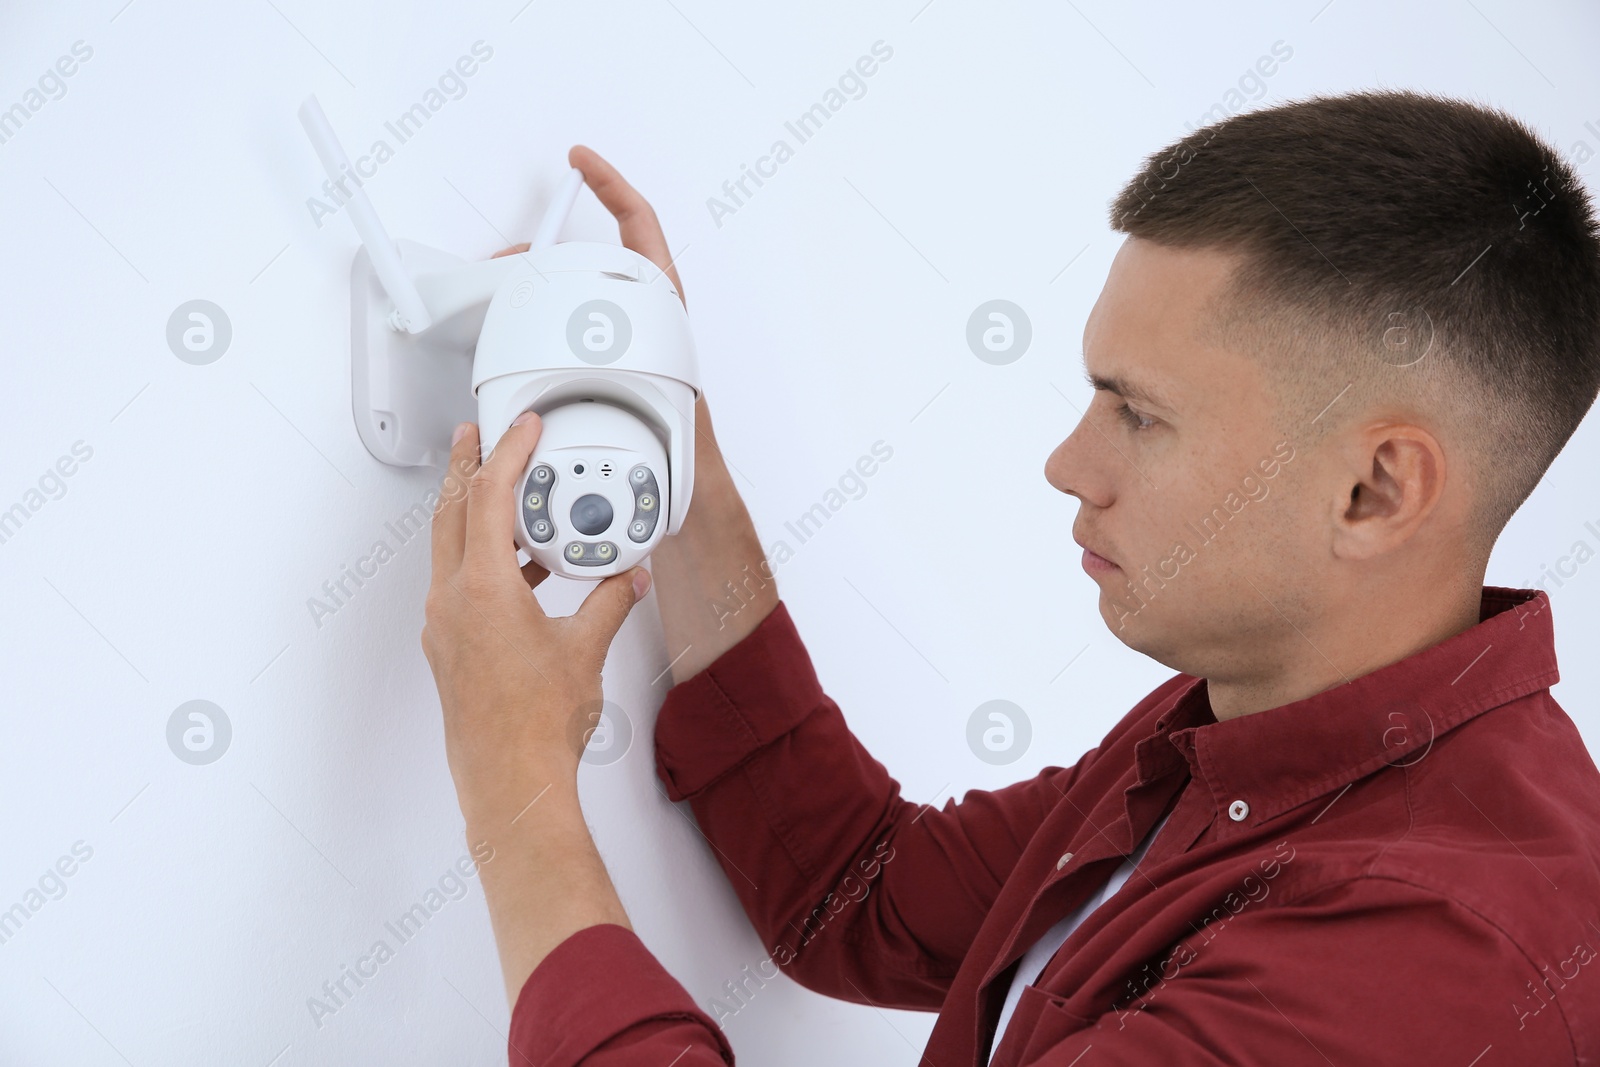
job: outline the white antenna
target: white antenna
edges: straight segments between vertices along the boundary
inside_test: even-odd
[[[347,178],[355,188],[346,204],[353,225],[370,258],[375,274],[395,307],[399,326],[410,334],[420,333],[432,325],[432,319],[416,286],[403,267],[397,248],[380,221],[367,195],[357,179],[346,155],[314,93],[299,107],[299,117],[329,177],[338,189]]]
[[[583,172],[576,168],[571,168],[556,193],[530,244],[530,251],[536,251],[553,245],[584,184]]]

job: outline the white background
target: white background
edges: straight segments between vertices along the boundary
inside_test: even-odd
[[[717,430],[765,542],[791,542],[779,585],[829,692],[913,801],[936,803],[1072,762],[1167,672],[1108,635],[1068,534],[1076,504],[1046,484],[1041,467],[1089,397],[1080,374],[1081,328],[1120,239],[1106,229],[1106,204],[1143,158],[1195,125],[1278,40],[1294,50],[1250,105],[1357,87],[1416,87],[1483,100],[1524,116],[1564,151],[1600,151],[1600,16],[1591,5],[1480,0],[1410,5],[1346,0],[1218,5],[816,2],[782,8],[701,0],[351,4],[112,1],[6,6],[0,17],[0,108],[14,104],[79,39],[94,55],[0,150],[0,290],[9,358],[0,403],[0,510],[17,502],[80,439],[94,454],[0,551],[4,624],[0,909],[18,902],[78,840],[94,853],[0,950],[0,1063],[29,1065],[503,1063],[507,1014],[480,888],[446,906],[337,1013],[316,1027],[306,1003],[465,854],[431,675],[418,643],[429,563],[425,539],[412,540],[320,628],[306,605],[438,480],[438,471],[383,467],[363,450],[350,415],[346,282],[356,239],[342,215],[316,227],[306,204],[323,180],[294,112],[315,91],[352,152],[362,150],[480,39],[494,55],[366,187],[395,234],[474,258],[528,237],[574,142],[600,149],[654,202],[680,263]],[[651,600],[624,625],[606,673],[606,692],[634,721],[634,745],[619,763],[582,768],[584,806],[637,930],[702,1005],[764,953],[683,806],[665,802],[652,773],[650,732],[669,661]],[[781,978],[727,1024],[744,1064],[914,1063],[934,1017],[827,1001]],[[1593,485],[1600,430],[1592,416],[1502,538],[1488,580],[1526,586],[1600,521]],[[1593,745],[1600,740],[1600,565],[1551,590],[1563,678],[1555,692]],[[717,226],[706,204],[881,39],[894,56],[749,202]],[[1017,301],[1033,320],[1033,347],[1009,367],[980,363],[964,343],[967,315],[993,297]],[[1032,720],[1032,745],[1008,767],[979,762],[964,739],[970,713],[989,699],[1015,700]],[[167,718],[190,699],[215,701],[232,721],[231,748],[208,767],[181,763],[166,746]],[[226,309],[234,340],[206,367],[179,361],[164,340],[172,310],[199,297]],[[803,547],[785,530],[881,439],[894,457]],[[1004,508],[1027,550],[1022,564],[993,565],[956,519]],[[614,241],[611,220],[586,193],[565,236]],[[570,613],[588,587],[552,578],[539,595],[552,614]]]

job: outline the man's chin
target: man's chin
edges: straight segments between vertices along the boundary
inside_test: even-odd
[[[1203,669],[1195,660],[1198,646],[1194,634],[1188,634],[1183,625],[1174,623],[1174,619],[1188,619],[1190,615],[1170,603],[1147,602],[1141,605],[1135,600],[1132,606],[1103,591],[1099,603],[1100,612],[1110,631],[1126,647],[1147,657],[1171,670],[1196,675]]]
[[[1160,646],[1158,620],[1154,617],[1155,605],[1119,597],[1102,585],[1098,605],[1100,614],[1113,636],[1131,649],[1156,658],[1155,649]]]

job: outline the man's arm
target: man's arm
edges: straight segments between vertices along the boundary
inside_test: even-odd
[[[993,791],[974,790],[937,808],[904,800],[897,783],[850,732],[837,705],[824,694],[785,605],[780,603],[751,634],[699,674],[670,690],[656,722],[656,767],[671,800],[688,799],[704,834],[774,962],[804,986],[837,998],[907,1008],[938,1009],[982,922],[1029,841],[1071,783],[1093,764],[1097,748],[1071,768],[1047,767],[1034,777]]]
[[[487,460],[482,460],[479,432],[470,422],[457,426],[447,475],[432,519],[431,580],[420,642],[438,685],[448,762],[487,899],[508,998],[514,1002],[527,976],[554,947],[586,925],[629,922],[587,829],[578,802],[577,769],[581,753],[571,741],[584,708],[599,701],[603,658],[627,614],[648,588],[648,575],[639,567],[601,581],[572,616],[550,619],[530,592],[549,572],[519,570],[513,544],[503,536],[513,517],[515,484],[542,431],[538,416],[523,415],[513,422]]]
[[[696,403],[695,480],[690,509],[678,534],[665,538],[651,555],[651,569],[674,685],[694,676],[749,635],[778,604],[779,592],[753,523],[716,442],[704,393]]]

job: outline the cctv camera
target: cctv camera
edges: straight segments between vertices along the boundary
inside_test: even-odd
[[[520,413],[534,410],[543,422],[540,437],[520,480],[514,536],[518,545],[550,572],[591,580],[630,569],[682,524],[691,496],[697,370],[695,350],[683,304],[668,277],[635,251],[603,244],[568,242],[526,254],[526,264],[504,279],[489,305],[476,348],[473,376],[483,442],[496,442]]]
[[[664,537],[679,531],[691,502],[698,375],[695,348],[682,301],[668,275],[635,251],[607,244],[555,241],[583,185],[583,173],[571,168],[557,189],[527,252],[474,262],[411,241],[390,239],[359,181],[345,206],[362,244],[352,264],[351,374],[354,415],[362,443],[380,461],[399,466],[439,466],[448,461],[450,429],[476,412],[485,458],[519,414],[533,410],[542,420],[541,436],[517,484],[513,541],[548,571],[583,580],[598,580],[638,565]],[[301,121],[328,174],[337,181],[351,170],[347,156],[313,95],[300,108]]]

